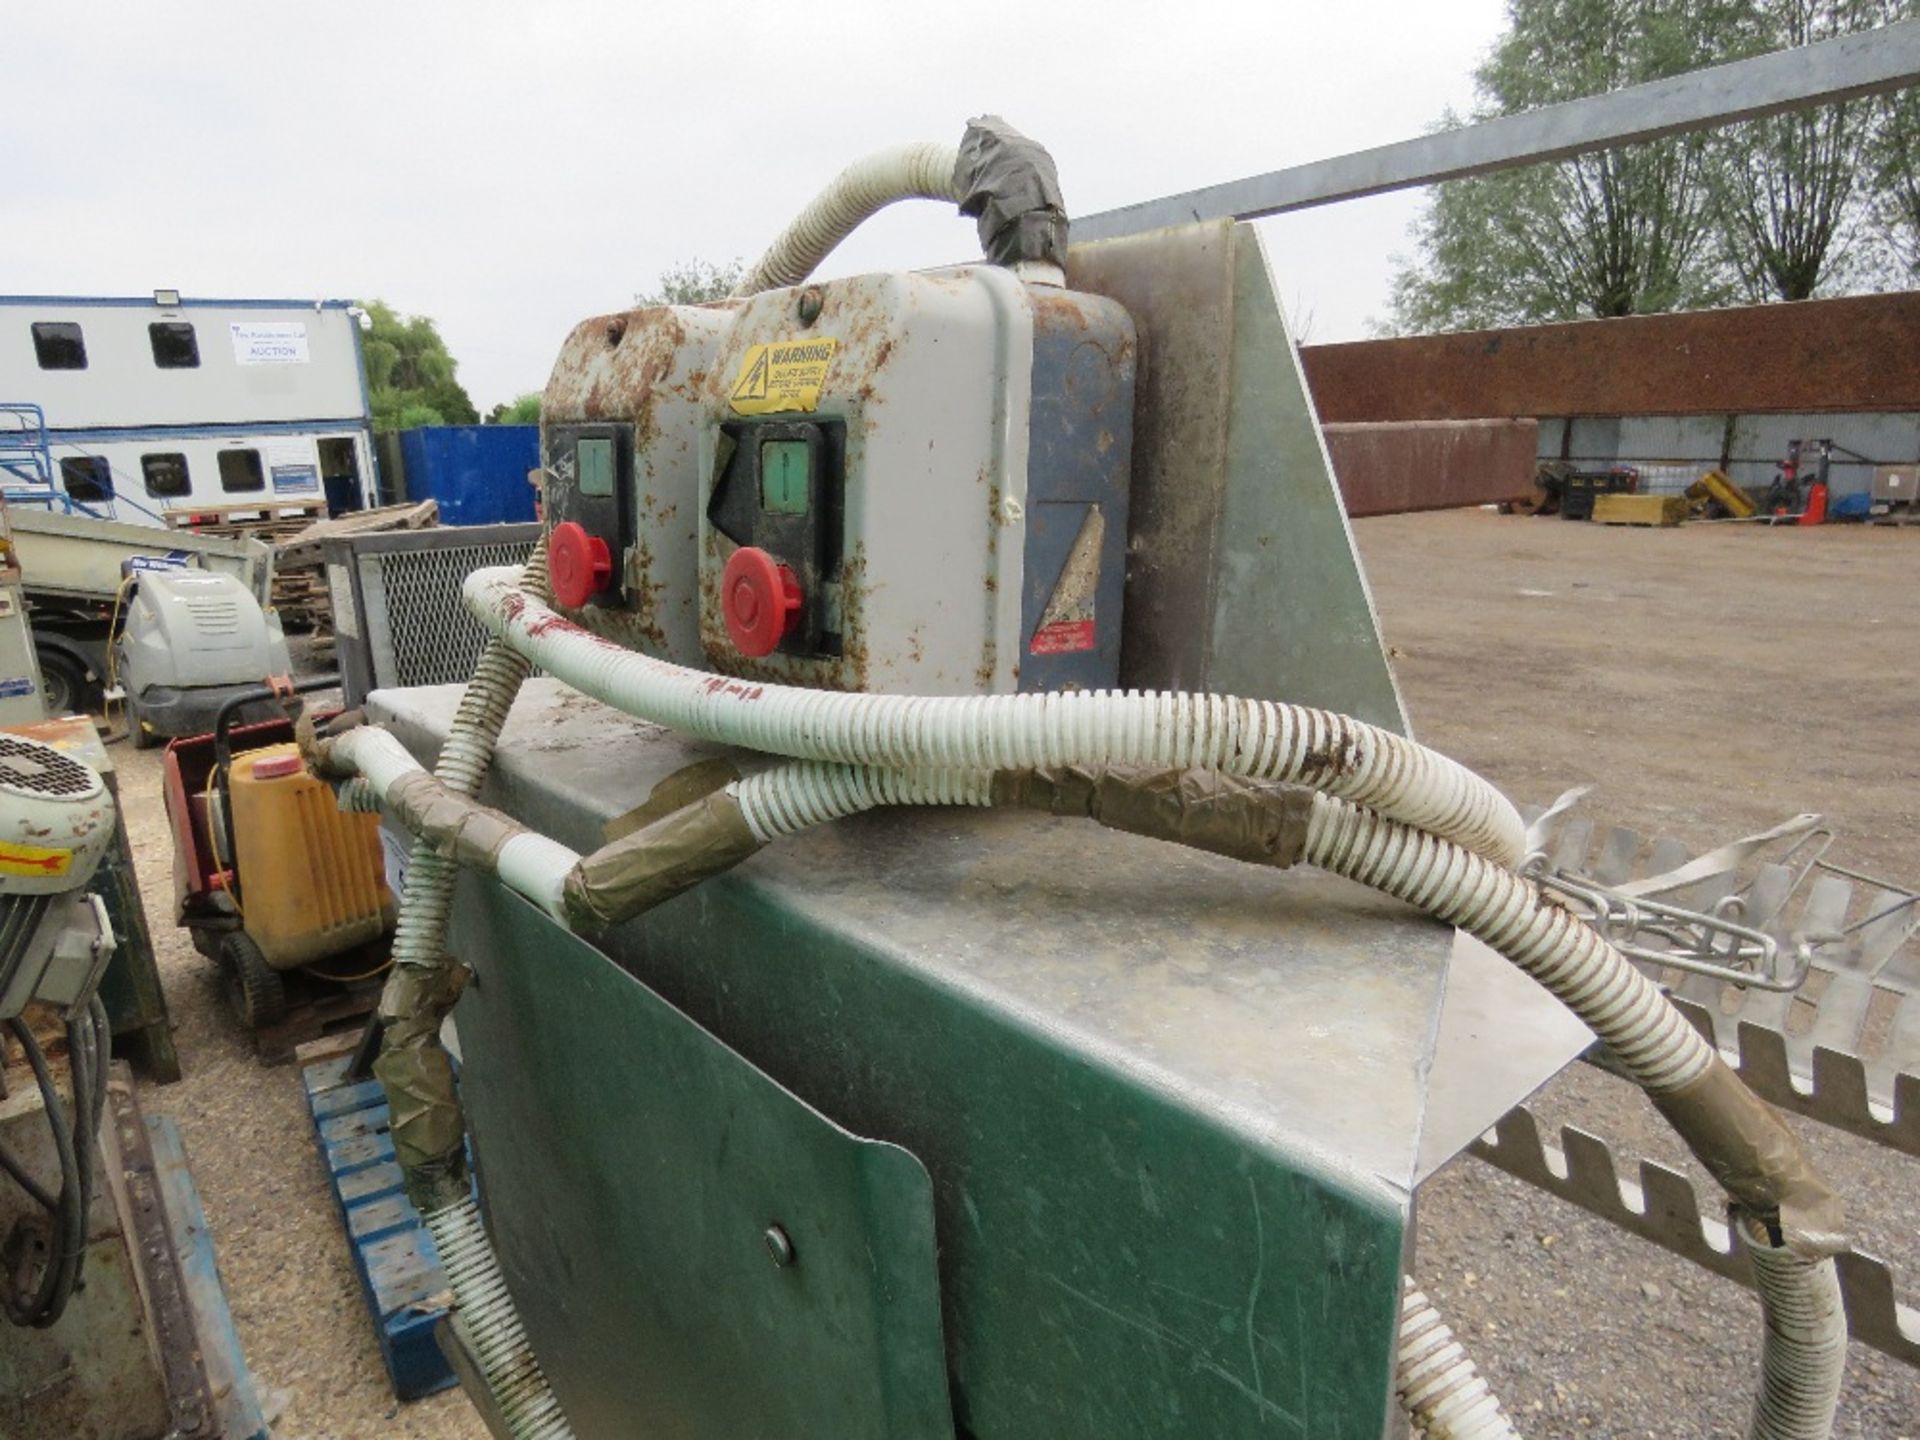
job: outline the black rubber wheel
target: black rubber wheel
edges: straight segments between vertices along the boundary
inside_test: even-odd
[[[60,651],[38,648],[36,654],[42,678],[43,699],[49,716],[57,717],[86,711],[89,686],[85,669],[72,657]]]
[[[222,940],[220,950],[221,961],[226,970],[225,985],[228,1001],[237,1017],[250,1029],[257,1031],[280,1020],[286,1013],[286,997],[282,976],[268,965],[257,944],[243,931],[234,931]]]

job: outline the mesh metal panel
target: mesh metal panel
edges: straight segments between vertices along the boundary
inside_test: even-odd
[[[360,555],[368,598],[368,637],[374,688],[444,684],[469,679],[483,647],[487,634],[461,603],[461,584],[472,571],[495,566],[524,564],[533,547],[532,540],[499,543],[451,545]],[[374,592],[385,602],[375,609]]]

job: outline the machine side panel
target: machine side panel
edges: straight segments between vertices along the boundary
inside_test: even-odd
[[[456,1012],[488,1220],[575,1433],[733,1440],[746,1436],[832,1435],[837,1440],[949,1440],[953,1433],[942,1345],[931,1189],[925,1168],[903,1149],[854,1137],[799,1101],[575,937],[559,933],[527,902],[471,875],[463,880],[461,950],[477,974]]]
[[[1132,445],[1136,340],[1132,323],[1118,303],[1098,297],[1036,287],[1030,291],[1034,308],[1034,347],[1018,680],[1022,691],[1111,688],[1117,683],[1120,659]]]
[[[954,1417],[973,1440],[1298,1437],[1378,1440],[1386,1411],[1405,1208],[1385,1187],[1271,1150],[1139,1075],[1093,1061],[1065,1035],[1009,1019],[970,995],[929,983],[760,888],[716,882],[613,937],[612,949],[692,1013],[843,1123],[908,1146],[932,1171]],[[719,1317],[654,1314],[664,1299],[761,1243],[741,1197],[716,1195],[714,1215],[735,1220],[649,1237],[634,1229],[684,1154],[631,1143],[659,1123],[653,1112],[698,1105],[702,1080],[664,1072],[642,1038],[620,1025],[584,1044],[549,1020],[558,1006],[587,1026],[622,1009],[635,979],[543,929],[503,923],[520,901],[463,899],[459,945],[481,980],[461,1009],[464,1084],[502,1259],[536,1345],[583,1433],[602,1433],[587,1417],[618,1413],[660,1435],[864,1434],[868,1431],[754,1422],[705,1394],[681,1396],[670,1412],[601,1410],[614,1377],[679,1368],[680,1350],[726,1344]],[[789,1173],[759,1201],[781,1217],[805,1214],[806,1177]],[[714,1119],[710,1148],[750,1149],[758,1138]],[[751,1297],[780,1278],[765,1257],[733,1294]],[[573,1196],[596,1196],[594,1224],[573,1212]],[[884,1357],[838,1336],[871,1367]]]

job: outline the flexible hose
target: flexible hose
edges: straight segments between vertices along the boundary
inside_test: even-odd
[[[748,827],[762,844],[873,808],[891,805],[951,805],[983,807],[992,803],[992,775],[980,772],[945,770],[903,772],[868,766],[848,766],[801,762],[779,766],[732,783],[727,789],[738,802]]]
[[[1314,865],[1386,892],[1474,935],[1538,981],[1595,1031],[1643,1087],[1654,1092],[1676,1090],[1704,1073],[1716,1058],[1712,1048],[1645,975],[1624,959],[1600,934],[1570,912],[1545,902],[1531,882],[1447,841],[1330,796],[1317,795],[1312,809],[1304,858]]]
[[[961,198],[955,179],[959,151],[954,146],[925,141],[880,151],[853,163],[823,190],[771,245],[733,292],[734,297],[747,297],[766,290],[801,284],[829,254],[866,219],[892,203],[913,198],[958,202]]]
[[[571,1440],[571,1429],[529,1344],[476,1207],[469,1196],[429,1210],[422,1216],[444,1265],[465,1330],[490,1391],[517,1440]],[[435,767],[435,778],[470,799],[478,793],[509,710],[530,666],[507,644],[491,639],[483,649]],[[440,971],[446,964],[445,940],[459,864],[437,852],[430,841],[418,838],[410,848],[406,890],[401,902],[392,949],[396,982],[405,970]],[[543,540],[527,563],[527,587],[533,593],[546,593],[545,545]]]
[[[1074,764],[1220,771],[1244,778],[1310,785],[1452,840],[1503,865],[1517,865],[1524,855],[1524,826],[1512,805],[1485,781],[1443,755],[1348,716],[1276,702],[1206,695],[1100,691],[938,697],[836,692],[726,679],[626,649],[585,631],[516,587],[517,572],[508,567],[477,571],[464,582],[464,601],[485,627],[550,674],[617,709],[696,737],[791,757],[910,770],[1013,770]]]
[[[1432,1440],[1517,1440],[1517,1433],[1496,1398],[1431,1301],[1408,1276],[1404,1281],[1395,1378],[1396,1395],[1416,1434]]]
[[[1754,1268],[1765,1328],[1762,1353],[1762,1383],[1749,1426],[1749,1440],[1828,1440],[1835,1420],[1844,1370],[1848,1335],[1836,1264],[1832,1258],[1808,1259],[1774,1246],[1764,1227],[1743,1216],[1740,1227]]]
[[[532,1349],[489,1240],[477,1204],[470,1199],[436,1210],[424,1218],[458,1304],[462,1323],[493,1398],[512,1435],[523,1440],[565,1440],[573,1434]]]

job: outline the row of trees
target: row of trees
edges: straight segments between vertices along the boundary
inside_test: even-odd
[[[1920,97],[1909,91],[1890,99],[1861,100],[1440,186],[1413,230],[1419,256],[1404,264],[1394,283],[1389,331],[1407,333],[1633,314],[1830,294],[1906,284],[1920,274]],[[1808,44],[1920,14],[1920,0],[1509,0],[1507,29],[1476,73],[1475,121],[1524,111],[1785,47]]]

